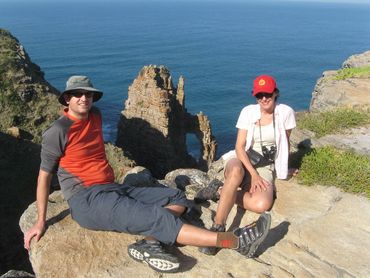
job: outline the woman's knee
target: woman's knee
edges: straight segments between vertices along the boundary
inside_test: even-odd
[[[239,160],[235,159],[233,159],[227,163],[225,173],[225,179],[236,178],[243,179],[245,172],[244,168],[242,164]]]
[[[268,192],[256,193],[252,194],[248,192],[246,192],[241,196],[239,197],[242,197],[239,202],[239,206],[240,205],[245,209],[252,211],[256,213],[262,213],[271,209],[274,203],[273,192],[274,191],[266,191]]]
[[[269,199],[265,198],[267,199],[263,198],[265,199],[261,199],[255,200],[249,209],[250,210],[256,213],[262,213],[271,209],[273,204],[273,201]]]
[[[256,212],[261,213],[262,213],[271,209],[272,207],[273,202],[265,200],[262,200],[264,201],[260,201],[257,205],[256,208]]]

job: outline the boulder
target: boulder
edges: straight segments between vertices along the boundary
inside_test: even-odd
[[[232,250],[222,250],[215,256],[208,256],[199,252],[196,247],[187,246],[179,247],[169,247],[171,251],[179,257],[181,264],[179,272],[175,274],[161,274],[154,271],[147,266],[131,259],[127,253],[127,246],[141,237],[138,236],[112,232],[93,231],[82,228],[71,219],[66,202],[62,198],[60,192],[55,192],[50,196],[47,220],[48,227],[44,236],[37,242],[33,241],[31,245],[30,258],[36,277],[211,277],[366,277],[368,273],[368,262],[370,258],[370,241],[368,241],[370,216],[370,202],[366,198],[345,193],[334,187],[307,187],[298,185],[295,181],[277,181],[278,198],[271,212],[273,221],[269,235],[257,251],[257,258],[249,259]],[[217,205],[212,201],[197,208],[197,212],[186,218],[192,223],[209,227]],[[228,230],[253,221],[258,215],[233,207],[227,223]],[[21,217],[20,224],[22,231],[26,231],[36,219],[36,206],[32,203]]]

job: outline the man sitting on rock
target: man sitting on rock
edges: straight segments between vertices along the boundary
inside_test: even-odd
[[[37,198],[38,218],[35,224],[26,232],[24,240],[25,248],[29,250],[31,241],[34,236],[37,242],[45,231],[47,204],[52,175],[56,171],[63,195],[68,202],[72,218],[83,227],[94,230],[105,230],[144,235],[146,238],[128,246],[128,253],[133,259],[145,262],[156,271],[163,272],[175,272],[180,266],[178,259],[173,255],[168,253],[162,248],[162,244],[172,245],[176,242],[183,245],[204,246],[211,246],[234,249],[247,257],[252,257],[260,243],[265,239],[271,224],[270,214],[262,214],[257,221],[244,227],[238,228],[231,232],[214,232],[184,223],[179,217],[190,205],[183,192],[179,190],[165,187],[136,187],[114,183],[114,173],[107,160],[103,141],[101,116],[99,110],[91,105],[102,97],[103,93],[95,88],[86,76],[73,76],[68,79],[66,89],[59,97],[59,102],[65,106],[64,114],[47,129],[43,135],[41,154],[41,162],[38,179],[37,192]]]

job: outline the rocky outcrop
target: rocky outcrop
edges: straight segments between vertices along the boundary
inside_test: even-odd
[[[370,66],[370,50],[360,54],[356,54],[351,56],[342,64],[342,68],[353,68],[366,67]]]
[[[360,127],[348,129],[344,131],[339,134],[330,134],[319,138],[315,137],[314,133],[307,130],[294,129],[292,133],[290,138],[292,145],[295,149],[295,152],[298,148],[302,148],[307,150],[327,146],[332,146],[336,148],[341,149],[350,150],[361,155],[365,155],[370,157],[370,125]]]
[[[370,203],[367,199],[342,192],[335,187],[309,187],[301,186],[292,181],[277,181],[278,198],[272,210],[272,227],[267,238],[257,251],[258,258],[249,260],[232,250],[222,250],[215,256],[208,256],[198,252],[197,248],[189,246],[169,248],[179,257],[182,265],[178,274],[158,274],[145,265],[132,260],[127,253],[127,245],[141,237],[112,232],[90,231],[80,227],[71,219],[66,203],[58,191],[52,194],[49,201],[48,226],[46,233],[39,242],[32,242],[30,257],[36,277],[215,277],[366,277],[368,273],[368,262],[370,258],[370,244],[368,240],[370,215]],[[188,198],[194,197],[194,192],[215,177],[198,170],[179,169],[167,175],[166,180],[157,182],[185,188]],[[209,227],[217,205],[212,201],[186,215],[186,220],[194,224]],[[248,223],[258,217],[254,214],[234,207],[228,220],[228,229]],[[35,220],[37,207],[33,204],[25,211],[19,223],[23,231],[27,230]],[[152,182],[152,177],[143,169],[137,169],[136,173],[144,172],[141,182]]]
[[[273,225],[267,240],[258,251],[259,258],[248,260],[231,250],[223,250],[214,257],[205,256],[192,247],[172,247],[182,262],[180,273],[172,275],[159,274],[129,258],[125,248],[139,236],[109,232],[89,231],[78,226],[70,217],[67,205],[58,190],[49,197],[48,228],[45,235],[38,243],[33,242],[29,256],[37,277],[193,277],[365,277],[368,273],[369,249],[369,201],[364,198],[344,193],[333,187],[304,187],[292,182],[279,181],[277,185],[279,197],[272,211]],[[169,71],[163,67],[145,66],[130,88],[129,95],[119,126],[118,143],[131,152],[130,157],[135,160],[122,159],[123,150],[111,145],[105,145],[109,159],[114,168],[118,181],[138,186],[162,184],[183,189],[189,198],[193,198],[196,192],[214,179],[222,180],[222,160],[212,163],[216,150],[216,142],[212,135],[209,120],[201,113],[190,116],[185,107],[184,79],[180,77],[177,87],[173,86]],[[35,184],[39,162],[40,142],[41,133],[58,115],[60,107],[56,99],[58,92],[44,80],[44,75],[40,68],[31,61],[24,49],[8,31],[0,30],[0,179],[7,182],[0,191],[0,208],[2,212],[0,219],[0,270],[3,274],[11,267],[32,271],[23,248],[23,236],[16,226],[21,213],[34,198]],[[328,92],[325,100],[316,95],[312,110],[319,110],[340,105],[349,106],[348,97],[357,107],[358,92],[367,89],[368,78],[345,81],[358,89],[352,96],[345,87],[339,102]],[[194,210],[185,216],[185,220],[197,225],[209,227],[217,205],[211,202]],[[228,229],[253,221],[257,215],[239,210],[234,207],[229,218]],[[185,147],[187,133],[194,133],[201,143],[201,155],[197,162],[188,154]],[[34,202],[22,215],[20,225],[23,233],[34,223],[36,216],[36,206]],[[351,57],[342,67],[354,67],[368,65],[360,55]],[[328,77],[319,84],[317,95],[322,95],[322,88],[334,86]],[[156,180],[147,168],[139,167],[129,170],[136,165],[149,165],[157,177],[166,175],[164,180]],[[8,272],[5,277],[33,277],[25,273]],[[195,169],[178,169],[167,174],[172,169],[191,166],[208,169],[208,173]],[[367,100],[368,94],[361,98]]]
[[[36,142],[40,142],[42,132],[58,117],[60,109],[57,99],[59,92],[44,79],[44,74],[39,67],[31,61],[25,50],[18,40],[5,30],[0,29],[0,130],[5,131],[9,128],[14,127],[18,127],[21,131],[21,137],[32,140]]]
[[[18,225],[18,220],[21,214],[35,197],[35,187],[40,159],[40,148],[39,144],[42,132],[51,122],[59,116],[60,106],[57,101],[57,91],[44,79],[44,75],[40,68],[32,62],[24,48],[8,31],[0,28],[0,178],[1,182],[0,191],[0,274],[15,267],[27,270],[31,269],[22,243],[23,237]]]
[[[180,77],[177,88],[174,86],[169,72],[164,66],[145,66],[129,88],[127,100],[118,125],[117,146],[121,147],[131,154],[132,158],[140,165],[145,166],[151,170],[156,177],[163,177],[168,171],[179,168],[186,167],[198,167],[205,169],[213,161],[216,151],[216,143],[211,131],[210,123],[205,115],[201,113],[195,116],[188,113],[185,106],[184,78]],[[193,133],[199,139],[201,147],[201,156],[198,161],[188,154],[186,147],[186,134]]]
[[[370,107],[370,75],[359,78],[347,78],[343,80],[338,80],[335,78],[338,72],[338,71],[333,70],[331,71],[325,71],[322,76],[317,82],[313,92],[309,110],[312,112],[320,112],[333,109],[340,107],[346,107],[350,108],[355,107]],[[364,53],[352,56],[344,62],[342,68],[361,67],[370,67],[370,50]]]

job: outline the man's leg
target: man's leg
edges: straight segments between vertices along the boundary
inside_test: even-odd
[[[269,213],[262,213],[257,221],[244,227],[238,228],[231,232],[214,232],[190,225],[184,224],[180,230],[177,239],[177,243],[196,246],[209,246],[213,247],[234,249],[247,257],[252,257],[260,244],[261,244],[266,237],[270,228],[271,222],[271,218]]]
[[[182,205],[168,205],[164,207],[169,210],[172,213],[177,216],[180,216],[186,211],[187,207]]]
[[[233,158],[226,163],[225,170],[225,181],[222,187],[222,194],[220,194],[220,198],[217,209],[213,224],[210,230],[214,232],[224,232],[226,229],[226,221],[229,214],[236,201],[237,193],[239,187],[243,180],[244,174],[245,172],[242,163],[237,158]],[[215,255],[219,249],[213,246],[215,245],[210,245],[207,247],[203,247],[199,248],[199,251],[208,255]]]

